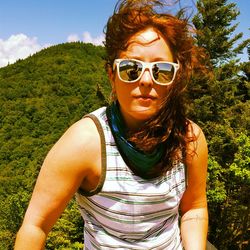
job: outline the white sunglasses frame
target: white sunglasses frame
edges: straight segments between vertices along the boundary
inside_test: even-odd
[[[146,68],[149,69],[151,76],[151,77],[156,84],[163,86],[167,86],[173,83],[174,80],[176,76],[177,72],[180,67],[178,63],[176,63],[165,61],[146,62],[140,60],[134,59],[124,58],[120,58],[122,59],[115,59],[114,62],[113,67],[113,71],[114,71],[116,66],[118,73],[118,75],[119,79],[123,82],[130,83],[134,83],[138,81],[142,76]],[[123,80],[120,76],[119,64],[125,60],[129,60],[141,63],[142,65],[142,71],[140,75],[137,79],[129,81],[125,80]],[[167,63],[172,65],[173,67],[174,65],[174,73],[173,78],[170,82],[166,83],[161,83],[154,79],[152,69],[152,65],[158,63]]]

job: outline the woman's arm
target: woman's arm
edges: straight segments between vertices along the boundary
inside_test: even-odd
[[[204,134],[201,130],[197,125],[192,123],[191,128],[197,139],[195,142],[189,143],[188,148],[188,154],[186,159],[187,169],[187,188],[183,196],[181,203],[181,210],[182,214],[181,223],[181,232],[183,244],[185,250],[205,250],[206,248],[207,233],[208,227],[208,216],[206,194],[206,187],[207,165],[208,153],[207,146]]]
[[[44,249],[46,238],[52,227],[65,208],[69,201],[80,186],[85,183],[84,181],[98,174],[100,163],[100,141],[98,133],[94,124],[91,119],[83,119],[70,127],[61,138],[53,147],[48,154],[43,164],[34,189],[31,200],[25,215],[23,223],[17,235],[15,246],[15,250],[29,250]]]

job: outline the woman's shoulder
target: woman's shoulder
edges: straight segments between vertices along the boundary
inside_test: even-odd
[[[73,124],[66,132],[64,136],[65,138],[65,143],[68,143],[68,140],[71,144],[71,145],[76,147],[76,149],[80,150],[85,156],[83,157],[86,157],[86,153],[94,152],[99,145],[100,143],[99,135],[95,122],[89,117],[85,117]]]
[[[190,120],[189,121],[186,138],[187,140],[187,162],[191,161],[191,162],[195,159],[202,157],[204,157],[206,158],[208,153],[207,144],[205,136],[202,130],[199,125]]]
[[[188,124],[187,135],[188,139],[190,137],[195,137],[193,138],[199,139],[200,135],[202,138],[204,135],[204,134],[200,126],[191,120],[188,120]]]
[[[93,120],[90,116],[86,116],[76,122],[70,126],[66,132],[68,134],[74,138],[84,140],[81,142],[87,141],[90,139],[94,139],[98,136],[98,132],[95,124]]]
[[[92,119],[86,117],[78,121],[69,127],[61,137],[55,144],[50,151],[46,159],[52,162],[58,162],[57,167],[65,166],[65,167],[69,166],[72,171],[76,171],[80,174],[84,176],[89,170],[93,169],[95,165],[95,160],[92,159],[98,159],[97,155],[100,150],[100,140],[98,132],[95,124]]]

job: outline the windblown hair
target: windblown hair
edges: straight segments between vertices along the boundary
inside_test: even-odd
[[[151,26],[162,35],[170,48],[173,54],[175,61],[179,63],[180,68],[173,83],[170,85],[168,93],[163,102],[159,113],[147,122],[138,132],[129,135],[129,140],[135,144],[137,148],[145,152],[152,152],[159,143],[164,143],[165,153],[160,164],[155,169],[159,175],[165,170],[171,169],[175,161],[185,160],[187,142],[188,143],[196,140],[195,136],[187,136],[188,128],[190,132],[190,123],[186,116],[184,101],[184,93],[191,76],[194,71],[201,71],[204,69],[205,53],[198,47],[194,43],[193,33],[194,29],[190,25],[183,9],[179,11],[174,15],[169,12],[166,13],[167,9],[173,8],[168,1],[148,0],[120,0],[116,6],[114,13],[109,19],[105,30],[106,36],[105,46],[107,53],[107,63],[111,68],[115,59],[119,57],[120,53],[126,50],[129,44],[129,39],[135,34]]]

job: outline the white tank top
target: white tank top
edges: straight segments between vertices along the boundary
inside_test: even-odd
[[[182,163],[176,164],[172,169],[162,176],[148,180],[135,175],[125,163],[118,150],[111,132],[106,115],[106,107],[102,107],[88,115],[95,122],[101,138],[102,170],[101,181],[96,189],[87,193],[80,190],[76,193],[76,198],[79,205],[81,214],[84,220],[84,250],[101,249],[105,250],[116,249],[142,250],[153,249],[176,250],[183,249],[180,236],[179,223],[179,215],[178,211],[180,201],[185,190],[185,168]]]

